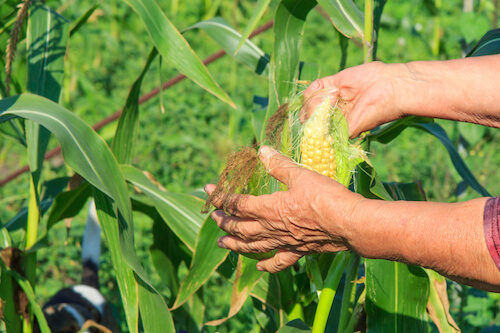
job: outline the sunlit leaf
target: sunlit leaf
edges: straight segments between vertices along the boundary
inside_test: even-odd
[[[254,43],[249,40],[245,40],[243,45],[236,55],[235,53],[238,41],[241,39],[241,34],[235,30],[221,17],[216,17],[208,20],[199,22],[183,30],[183,32],[192,29],[198,28],[204,30],[227,54],[231,56],[237,61],[250,69],[260,75],[267,76],[268,70],[269,57],[259,48]]]
[[[47,98],[55,102],[59,100],[64,72],[64,61],[69,35],[69,23],[65,18],[48,8],[42,5],[35,5],[30,11],[27,34],[27,52],[28,68],[27,91]],[[34,176],[35,186],[38,186],[38,180],[50,136],[50,132],[35,122],[26,121],[26,138],[28,146],[28,157],[30,169]]]
[[[309,12],[316,4],[316,0],[285,0],[280,2],[276,10],[273,29],[274,35],[274,52],[270,63],[269,82],[269,100],[268,107],[260,135],[259,142],[265,138],[264,128],[267,120],[279,106],[287,102],[295,91],[299,72],[300,57],[304,27],[306,18]]]
[[[163,58],[169,62],[182,73],[206,90],[230,105],[234,107],[234,104],[227,94],[224,92],[214,80],[207,69],[196,55],[187,42],[177,30],[154,0],[123,0],[127,3],[136,11],[146,27],[156,48]]]
[[[364,15],[356,6],[352,0],[318,0],[319,5],[327,12],[336,28],[344,35],[349,38],[357,37],[363,39],[364,39]]]
[[[119,233],[118,222],[110,199],[101,192],[97,190],[93,189],[93,194],[95,202],[98,218],[107,243],[111,251],[111,255],[117,283],[121,294],[122,303],[127,323],[127,327],[130,332],[138,333],[139,315],[138,311],[139,295],[138,287],[134,272],[126,263],[120,252],[119,239]]]
[[[65,162],[91,184],[104,193],[109,198],[101,197],[100,203],[96,200],[98,211],[103,211],[105,216],[110,216],[108,223],[101,223],[115,258],[122,260],[132,269],[139,286],[139,299],[150,310],[150,305],[154,304],[155,311],[150,311],[141,312],[144,321],[170,317],[170,313],[162,297],[156,292],[152,292],[153,288],[135,252],[132,213],[131,204],[125,180],[116,160],[105,142],[84,122],[79,118],[59,105],[45,98],[33,95],[19,95],[0,100],[0,122],[3,121],[3,115],[14,115],[35,121],[46,128],[58,138],[62,148]],[[131,286],[127,285],[119,290],[122,292]],[[132,325],[128,328],[136,332],[136,327]],[[126,317],[132,322],[137,322],[134,318]],[[112,208],[110,197],[117,209]],[[118,223],[112,219],[113,215],[118,219]],[[132,301],[132,309],[138,305]],[[100,191],[95,191],[94,196],[99,195]],[[127,315],[134,311],[126,311]]]
[[[163,192],[156,186],[139,170],[130,166],[122,166],[122,171],[127,181],[141,189],[144,193],[151,201],[162,217],[176,235],[188,246],[191,251],[195,250],[196,238],[202,225],[206,218],[206,215],[200,213],[201,208],[204,203],[201,199],[186,194]]]

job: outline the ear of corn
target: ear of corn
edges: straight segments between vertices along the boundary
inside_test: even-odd
[[[366,160],[366,156],[360,146],[350,144],[348,134],[348,125],[341,110],[332,101],[331,97],[326,97],[316,108],[313,114],[304,125],[302,129],[302,136],[300,146],[301,151],[300,156],[300,163],[308,168],[331,178],[346,186],[348,186],[351,179],[351,175],[355,167],[364,160]]]
[[[330,98],[326,98],[316,109],[312,116],[306,123],[303,128],[303,134],[301,142],[301,163],[305,166],[333,179],[336,179],[336,163],[334,145],[334,139],[331,132],[331,122],[333,111]]]

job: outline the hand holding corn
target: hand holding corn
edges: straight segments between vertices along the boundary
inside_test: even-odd
[[[486,126],[500,128],[500,113],[498,109],[498,87],[500,87],[500,54],[480,57],[441,61],[419,61],[402,64],[385,64],[381,62],[374,62],[346,69],[334,75],[319,79],[312,83],[304,93],[305,101],[315,94],[315,97],[301,109],[301,121],[308,119],[319,102],[328,94],[341,99],[345,103],[343,107],[349,127],[349,136],[353,138],[380,125],[409,115],[454,120],[479,124]]]
[[[227,248],[237,252],[262,253],[278,249],[274,257],[260,261],[257,267],[261,270],[275,273],[292,265],[305,254],[321,252],[334,252],[349,249],[349,224],[358,201],[364,197],[350,191],[344,186],[331,179],[302,167],[273,149],[263,145],[259,152],[259,157],[270,174],[287,186],[288,190],[260,196],[236,195],[232,197],[229,210],[233,215],[227,215],[221,210],[215,211],[212,215],[218,226],[230,234],[221,238],[218,243],[220,247]],[[205,189],[209,195],[214,189],[215,185],[207,185]],[[221,203],[215,202],[217,208]]]

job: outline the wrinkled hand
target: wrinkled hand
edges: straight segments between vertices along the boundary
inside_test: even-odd
[[[406,84],[412,80],[407,66],[400,64],[384,64],[379,61],[342,70],[335,75],[322,78],[315,81],[308,87],[304,93],[305,104],[301,111],[300,117],[301,123],[309,118],[318,103],[327,95],[339,98],[345,103],[346,118],[349,125],[349,134],[351,138],[355,138],[365,131],[370,130],[382,124],[405,116],[404,104],[410,91]]]
[[[349,248],[349,222],[356,206],[363,197],[350,191],[340,184],[329,178],[299,166],[273,149],[265,146],[259,150],[259,156],[270,174],[287,186],[289,190],[261,196],[243,195],[233,195],[228,209],[233,215],[226,215],[221,209],[213,212],[212,217],[219,227],[231,235],[219,238],[218,243],[220,247],[243,253],[263,253],[278,249],[277,253],[271,258],[262,260],[256,265],[259,270],[276,273],[296,263],[303,255],[311,253],[343,251]],[[215,185],[207,185],[205,189],[208,194],[213,192]],[[216,201],[215,205],[220,208],[220,201]]]

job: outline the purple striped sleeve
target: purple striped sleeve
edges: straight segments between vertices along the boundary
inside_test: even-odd
[[[484,228],[486,243],[489,251],[495,263],[500,271],[500,196],[496,197],[493,197],[487,200],[484,211]]]

